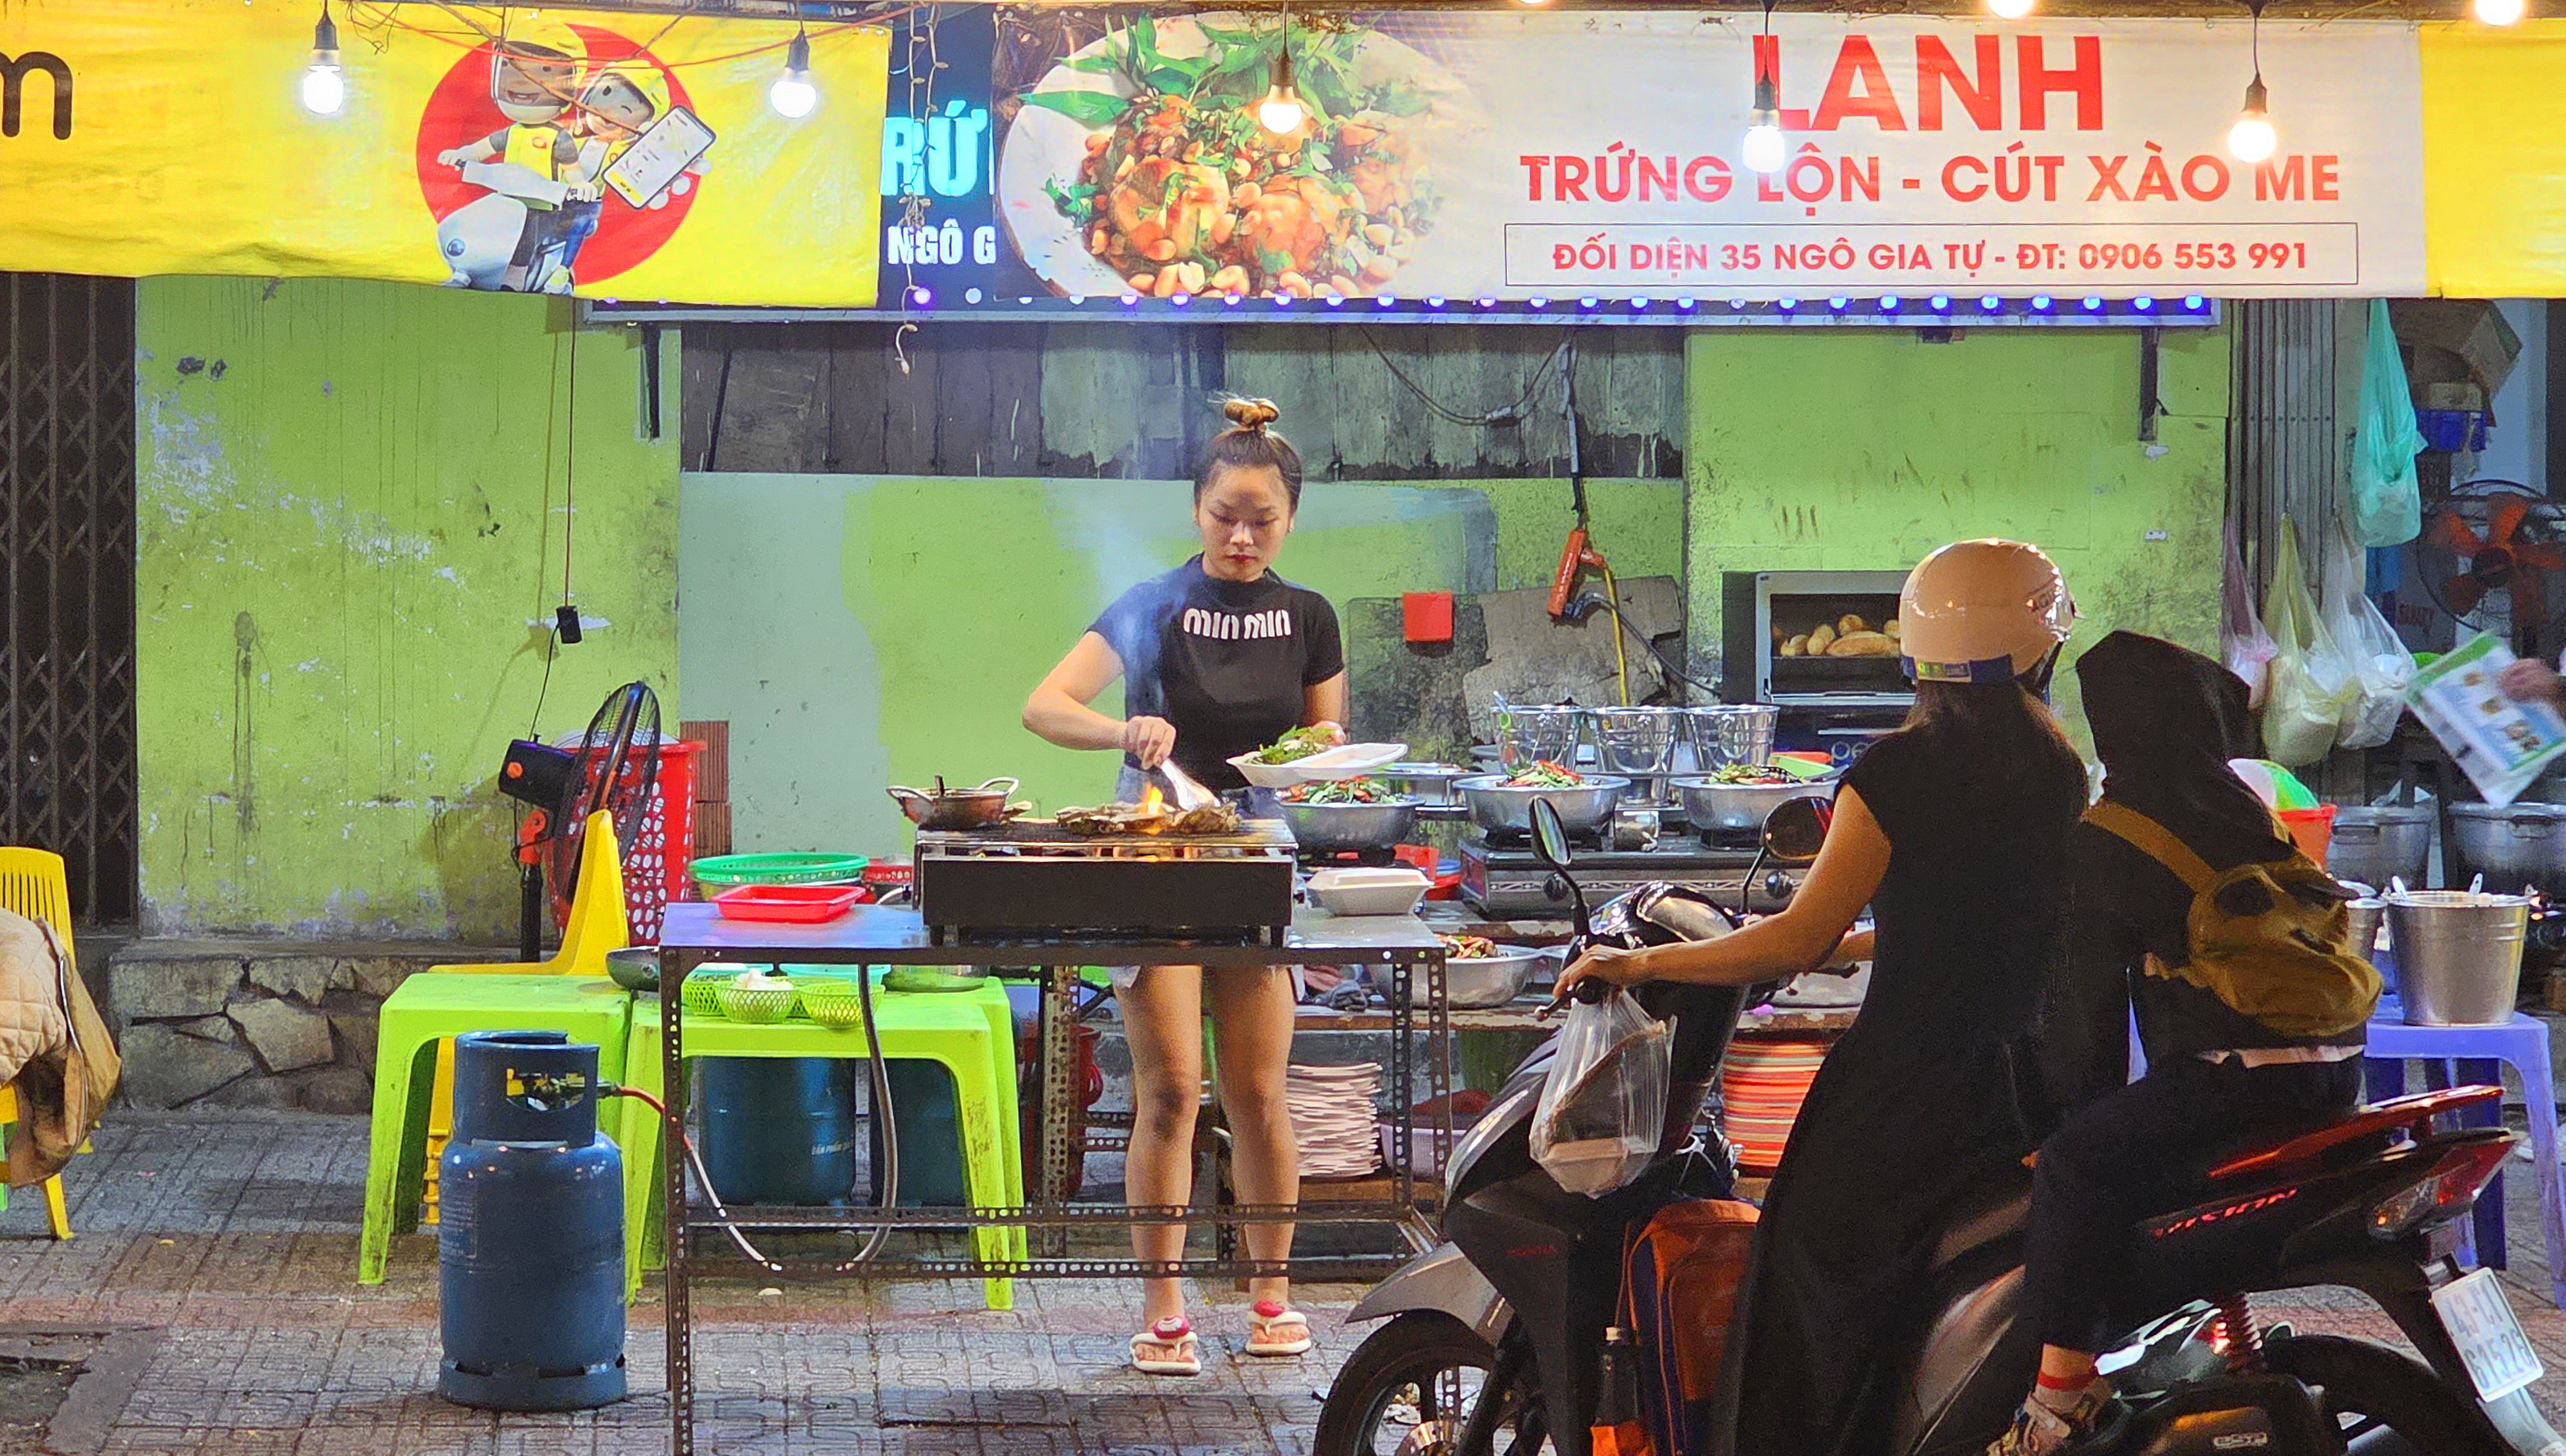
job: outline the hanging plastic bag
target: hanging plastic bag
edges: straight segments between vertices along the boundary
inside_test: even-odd
[[[2351,572],[2331,573],[2323,598],[2323,615],[2328,631],[2351,664],[2360,690],[2341,718],[2337,746],[2348,750],[2381,747],[2393,737],[2418,667],[2415,659],[2366,592],[2345,590]]]
[[[1651,1018],[1628,992],[1617,988],[1598,1003],[1573,1003],[1538,1101],[1530,1133],[1530,1152],[1564,1189],[1594,1197],[1628,1184],[1652,1161],[1664,1130],[1669,1071],[1670,1025]]]
[[[2415,456],[2427,446],[2419,428],[2410,385],[2400,355],[2386,300],[2373,299],[2353,451],[2350,467],[2351,529],[2357,545],[2375,548],[2396,546],[2414,540],[2421,532],[2421,497]]]
[[[2252,605],[2233,519],[2224,526],[2221,640],[2225,665],[2249,686],[2248,709],[2259,709],[2264,705],[2269,681],[2269,663],[2279,649]]]
[[[2283,517],[2263,618],[2279,649],[2270,664],[2270,682],[2261,727],[2268,757],[2292,768],[2316,762],[2333,749],[2346,708],[2359,699],[2360,682],[2327,631],[2317,602],[2304,581],[2291,522]]]

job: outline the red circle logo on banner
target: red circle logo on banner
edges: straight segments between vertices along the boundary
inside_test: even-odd
[[[657,196],[658,206],[635,206],[608,184],[582,227],[583,204],[572,200],[554,211],[514,204],[493,188],[464,180],[463,160],[509,161],[509,133],[522,133],[533,145],[513,149],[540,154],[553,145],[578,149],[605,139],[616,119],[605,109],[564,102],[556,120],[524,125],[511,121],[494,98],[493,45],[485,43],[466,52],[435,85],[423,109],[415,145],[415,164],[423,201],[440,228],[434,243],[459,280],[479,289],[542,290],[549,270],[527,265],[509,279],[509,264],[536,265],[549,255],[584,285],[599,283],[630,270],[655,253],[682,223],[698,194],[697,177],[683,173]],[[587,52],[571,82],[546,89],[585,98],[610,71],[625,79],[619,93],[653,104],[655,114],[693,106],[675,73],[625,36],[591,25],[570,25]],[[522,218],[524,223],[513,237],[508,228]]]

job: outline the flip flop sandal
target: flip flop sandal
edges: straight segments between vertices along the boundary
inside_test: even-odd
[[[1192,1376],[1201,1372],[1197,1338],[1188,1319],[1179,1316],[1162,1319],[1131,1339],[1131,1358],[1133,1367],[1141,1372],[1157,1375]]]
[[[1314,1346],[1305,1315],[1272,1301],[1260,1301],[1251,1308],[1248,1340],[1245,1346],[1246,1354],[1264,1357],[1288,1357],[1304,1353]]]

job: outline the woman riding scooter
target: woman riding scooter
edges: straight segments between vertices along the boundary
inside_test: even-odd
[[[2233,919],[2206,957],[2197,934],[2213,911],[2250,918],[2266,905],[2285,912],[2295,846],[2226,761],[2250,752],[2246,685],[2216,661],[2158,638],[2115,631],[2076,662],[2083,705],[2106,776],[2103,799],[2071,837],[2066,957],[2044,1025],[2045,1061],[2059,1105],[2075,1110],[2038,1151],[2025,1261],[2024,1316],[2045,1342],[2037,1385],[2008,1433],[1987,1448],[1989,1456],[2044,1456],[2109,1421],[2115,1406],[2095,1363],[2142,1219],[2209,1197],[2207,1171],[2226,1152],[2304,1132],[2350,1113],[2360,1102],[2365,1024],[2380,991],[2377,973],[2346,942],[2299,944],[2284,928],[2247,960],[2232,956],[2251,920]],[[2345,934],[2320,869],[2298,859],[2308,920]],[[2199,894],[2245,864],[2279,870],[2281,897],[2252,880]],[[2138,1083],[2127,1081],[2127,1029],[2134,1004],[2149,1071]],[[2222,949],[2243,975],[2208,969]]]
[[[2033,546],[1976,540],[1940,548],[1913,570],[1901,598],[1902,646],[1918,697],[1906,726],[1869,749],[1845,776],[1824,848],[1786,910],[1715,941],[1587,954],[1563,976],[1562,986],[1591,974],[1625,985],[1662,980],[1743,985],[1810,970],[1828,958],[1867,902],[1877,924],[1873,982],[1856,1023],[1832,1050],[1806,1098],[1766,1200],[1731,1338],[1733,1405],[1713,1441],[1720,1456],[1861,1456],[1883,1450],[1895,1332],[1951,1206],[2017,1164],[2037,1139],[2017,1108],[2012,1046],[2028,1034],[2054,956],[2065,843],[2087,799],[2083,766],[2040,697],[2075,614],[2057,568]]]

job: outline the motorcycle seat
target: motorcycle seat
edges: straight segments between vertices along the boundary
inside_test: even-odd
[[[2400,1129],[2416,1139],[2425,1136],[2434,1117],[2462,1110],[2501,1098],[2501,1088],[2479,1085],[2403,1096],[2362,1108],[2350,1117],[2284,1140],[2242,1151],[2208,1170],[2213,1181],[2277,1173],[2285,1169],[2325,1160],[2329,1154],[2367,1154]]]

